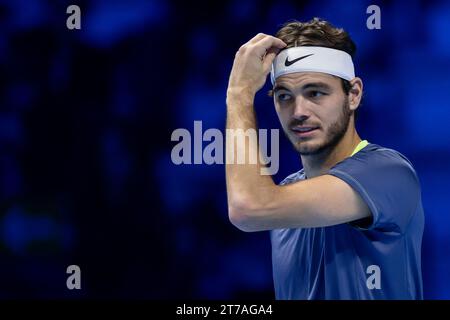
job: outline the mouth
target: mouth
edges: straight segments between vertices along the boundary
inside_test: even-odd
[[[304,126],[295,126],[297,127],[292,127],[291,130],[297,137],[308,137],[313,135],[319,128],[320,127]]]

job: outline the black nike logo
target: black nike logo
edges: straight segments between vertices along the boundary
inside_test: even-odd
[[[286,68],[287,67],[305,58],[313,55],[314,54],[310,54],[303,56],[290,61],[287,59],[290,57],[286,57],[285,64]]]

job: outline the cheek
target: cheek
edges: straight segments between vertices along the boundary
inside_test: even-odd
[[[277,107],[276,106],[276,110],[278,118],[281,124],[284,128],[286,128],[290,120],[290,114],[287,108],[283,108],[281,109]]]
[[[274,102],[275,110],[280,121],[282,120],[283,116],[283,111],[281,110],[279,105]]]
[[[329,126],[337,121],[340,117],[340,110],[334,106],[323,106],[317,110],[315,114],[316,116],[325,128],[329,127]]]

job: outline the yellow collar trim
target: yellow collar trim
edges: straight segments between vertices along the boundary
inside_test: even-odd
[[[356,147],[350,156],[352,156],[358,152],[369,144],[367,140],[362,140]]]

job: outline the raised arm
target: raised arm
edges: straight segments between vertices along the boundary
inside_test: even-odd
[[[242,164],[226,163],[227,192],[230,221],[238,228],[245,231],[259,231],[280,228],[324,226],[348,222],[369,216],[370,211],[365,203],[360,197],[350,186],[340,179],[330,175],[326,175],[285,186],[277,186],[269,175],[261,175],[262,166],[258,159],[256,164],[248,163]],[[253,104],[255,95],[264,85],[272,63],[278,52],[286,46],[281,40],[269,35],[259,34],[240,48],[235,57],[229,81],[227,93],[227,129],[256,130],[256,118]],[[233,151],[230,142],[227,138],[227,159],[231,158],[229,153],[245,153],[245,159],[249,159],[251,154],[258,154],[258,150],[252,150],[258,146],[250,143],[246,146],[233,143]]]

